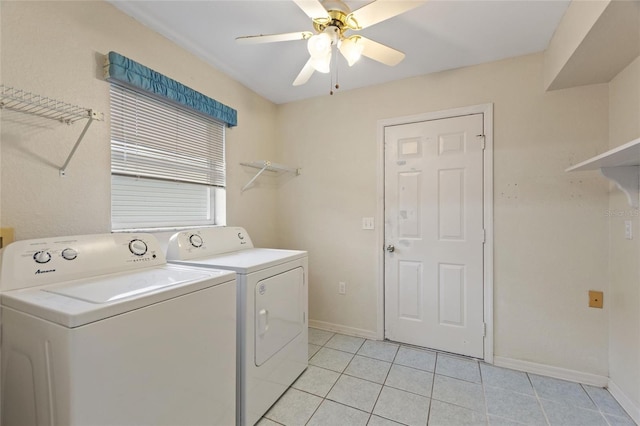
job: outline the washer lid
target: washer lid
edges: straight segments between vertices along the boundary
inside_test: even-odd
[[[172,271],[160,269],[146,272],[131,273],[124,276],[115,276],[88,282],[67,284],[54,288],[41,290],[48,292],[95,304],[102,304],[112,302],[131,297],[143,295],[152,291],[198,279],[206,279],[207,275],[195,274],[191,271]]]
[[[220,270],[196,270],[174,265],[164,265],[134,272],[113,274],[87,279],[77,280],[55,285],[36,287],[2,293],[1,300],[3,305],[70,328],[76,327],[147,306],[220,284],[235,280],[235,272]]]
[[[276,249],[252,248],[214,256],[178,261],[170,260],[170,262],[180,264],[211,268],[218,268],[232,270],[239,274],[248,274],[271,267],[302,258],[308,256],[306,251]]]

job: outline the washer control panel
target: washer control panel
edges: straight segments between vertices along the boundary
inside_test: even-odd
[[[254,248],[252,241],[244,228],[240,227],[210,227],[178,232],[170,238],[167,250],[167,260],[183,260],[214,256],[219,254],[232,252],[245,249]]]
[[[150,234],[110,234],[87,235],[16,241],[9,245],[0,252],[2,256],[2,267],[0,271],[0,291],[4,291],[60,282],[110,273],[166,264],[166,259],[156,238]]]

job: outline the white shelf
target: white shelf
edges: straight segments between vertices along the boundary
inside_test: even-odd
[[[629,204],[634,208],[638,208],[640,203],[640,138],[630,142],[566,169],[567,172],[594,170],[600,170],[603,175],[614,182],[626,194]]]
[[[35,94],[26,91],[0,84],[0,109],[5,109],[32,115],[70,125],[85,118],[87,121],[76,142],[63,165],[59,170],[61,176],[64,176],[68,165],[85,135],[89,127],[93,121],[102,121],[104,115],[93,110]]]
[[[287,172],[294,173],[299,176],[301,169],[287,166],[271,162],[271,161],[264,160],[262,161],[257,161],[246,163],[240,163],[241,165],[258,169],[267,168],[264,170],[271,172],[283,173]]]
[[[243,192],[252,185],[255,180],[264,172],[270,172],[275,173],[278,175],[286,173],[292,173],[296,175],[296,176],[301,174],[301,169],[288,166],[276,163],[266,160],[260,160],[262,161],[257,161],[245,163],[239,163],[243,166],[254,168],[259,170],[253,178],[242,188],[241,192]]]

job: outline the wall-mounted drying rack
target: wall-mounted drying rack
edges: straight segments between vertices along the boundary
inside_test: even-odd
[[[611,180],[626,194],[628,202],[630,206],[637,209],[639,207],[640,195],[640,137],[630,142],[566,169],[567,172],[578,171],[595,170],[599,169],[604,176]]]
[[[85,108],[35,94],[19,89],[3,85],[0,85],[0,109],[5,109],[32,115],[59,122],[71,125],[80,120],[86,119],[87,121],[76,142],[66,160],[60,170],[60,175],[64,176],[68,165],[85,135],[89,127],[93,121],[103,121],[103,115],[91,109]]]
[[[243,166],[251,167],[259,170],[247,184],[246,183],[240,192],[243,192],[252,185],[255,180],[262,174],[266,171],[275,173],[278,175],[285,173],[293,173],[297,176],[301,174],[301,168],[295,168],[287,166],[281,164],[273,163],[267,160],[257,161],[246,163],[239,163]]]

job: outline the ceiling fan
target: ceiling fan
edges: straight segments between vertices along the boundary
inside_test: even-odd
[[[302,40],[307,40],[307,48],[311,56],[294,81],[293,86],[305,84],[315,71],[326,73],[330,73],[330,64],[334,45],[338,49],[351,67],[362,55],[389,66],[395,66],[404,59],[405,54],[397,50],[359,35],[349,35],[348,31],[358,31],[408,11],[426,2],[426,0],[401,1],[395,0],[376,0],[352,12],[348,6],[342,0],[293,0],[304,13],[311,18],[315,33],[310,31],[303,31],[288,33],[264,35],[245,36],[236,38],[237,42],[243,44],[252,44]]]

